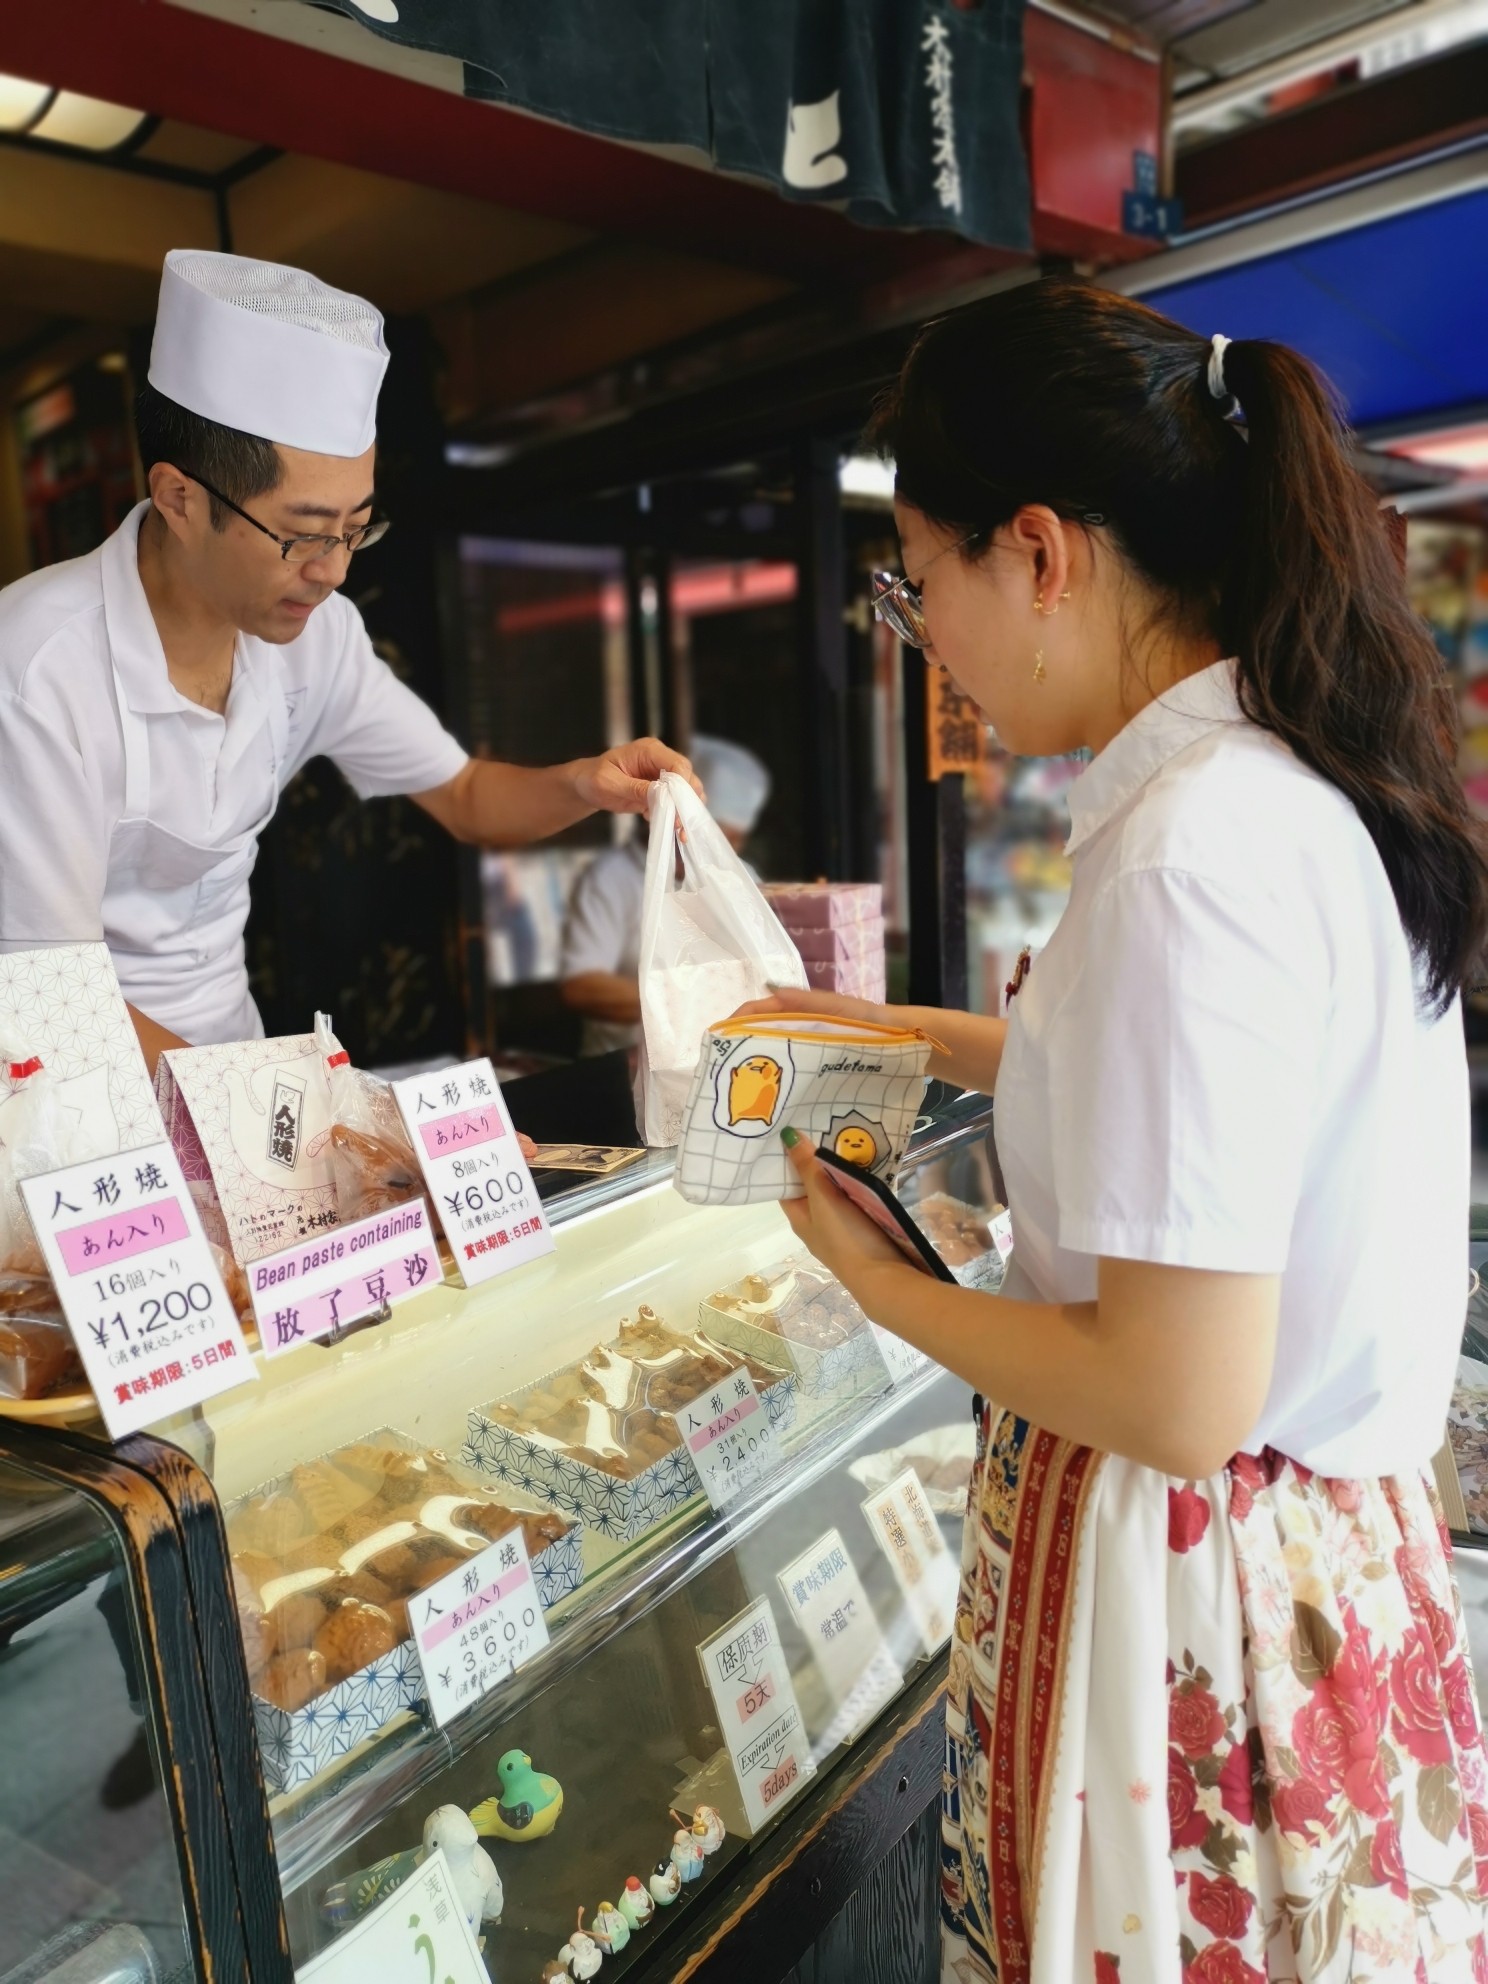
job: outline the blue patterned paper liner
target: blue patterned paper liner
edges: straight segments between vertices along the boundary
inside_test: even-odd
[[[700,1306],[700,1326],[714,1340],[760,1362],[790,1359],[803,1397],[811,1399],[842,1399],[889,1388],[892,1380],[880,1354],[872,1330],[864,1324],[854,1330],[840,1343],[824,1348],[807,1345],[704,1302]]]
[[[487,1408],[470,1409],[467,1442],[459,1457],[470,1465],[579,1518],[586,1527],[614,1541],[631,1542],[704,1490],[687,1448],[680,1445],[634,1478],[621,1479],[534,1442],[489,1417]],[[797,1380],[788,1373],[761,1393],[772,1431],[780,1432],[794,1420]],[[520,1407],[521,1395],[506,1402]]]
[[[309,1781],[421,1699],[426,1689],[415,1644],[411,1639],[294,1712],[286,1711],[254,1695],[253,1705],[267,1789],[272,1796],[287,1792]],[[532,1560],[534,1579],[545,1610],[579,1587],[583,1577],[581,1528],[576,1524]]]

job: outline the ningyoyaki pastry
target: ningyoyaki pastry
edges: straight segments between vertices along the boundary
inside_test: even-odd
[[[675,1862],[669,1858],[659,1862],[649,1879],[648,1886],[651,1894],[658,1905],[663,1907],[671,1905],[680,1893],[682,1885],[682,1876]]]
[[[617,1908],[633,1932],[649,1924],[655,1912],[655,1904],[651,1896],[636,1876],[630,1876],[621,1891]]]

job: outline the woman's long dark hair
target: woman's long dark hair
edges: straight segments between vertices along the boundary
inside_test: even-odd
[[[877,444],[896,457],[899,494],[938,524],[973,535],[963,555],[974,557],[1023,504],[1045,503],[1070,520],[1096,512],[1106,520],[1118,550],[1182,627],[1211,635],[1237,660],[1241,707],[1350,799],[1378,849],[1417,963],[1426,1005],[1439,1012],[1477,973],[1488,928],[1488,841],[1469,811],[1455,771],[1456,712],[1436,646],[1408,602],[1402,570],[1369,489],[1351,462],[1341,421],[1320,378],[1300,355],[1276,342],[1235,340],[1222,355],[1228,404],[1209,391],[1210,341],[1130,299],[1078,282],[1048,278],[1003,292],[932,323],[919,337],[870,431]]]

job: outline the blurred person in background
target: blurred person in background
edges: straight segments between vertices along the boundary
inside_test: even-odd
[[[576,885],[565,922],[559,977],[563,1004],[584,1017],[581,1054],[595,1055],[635,1045],[639,1039],[640,1005],[638,967],[647,842],[644,832],[596,857]],[[732,741],[694,733],[690,760],[706,791],[709,810],[736,852],[743,850],[771,793],[771,773],[754,753]]]

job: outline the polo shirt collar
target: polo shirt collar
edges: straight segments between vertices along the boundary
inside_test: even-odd
[[[170,680],[163,648],[138,571],[138,530],[151,505],[146,501],[137,505],[101,549],[105,623],[112,661],[130,709],[143,715],[179,711],[180,701]]]
[[[1110,742],[1067,790],[1072,826],[1065,852],[1073,853],[1109,822],[1170,759],[1215,729],[1245,721],[1237,698],[1234,660],[1226,658],[1182,680],[1139,712]]]

